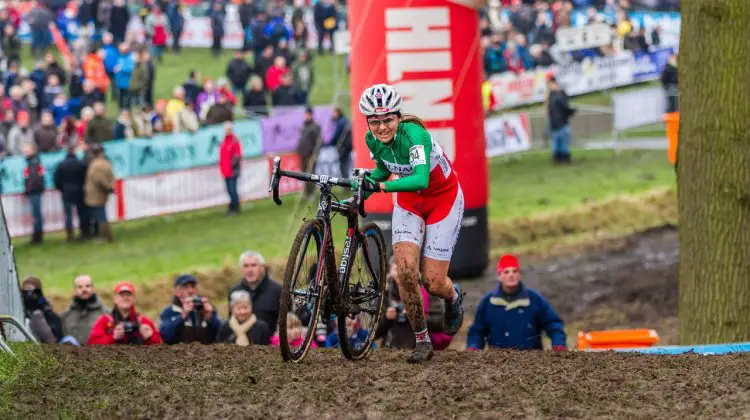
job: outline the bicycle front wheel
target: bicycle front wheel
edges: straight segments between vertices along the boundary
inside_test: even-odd
[[[373,223],[369,223],[364,226],[363,231],[364,238],[358,244],[352,256],[352,267],[347,278],[339,288],[340,303],[337,308],[338,336],[342,352],[346,358],[353,360],[360,360],[365,358],[373,347],[373,342],[379,326],[383,312],[386,284],[386,247],[383,235],[379,227]]]
[[[327,252],[327,239],[322,224],[317,220],[309,220],[302,225],[294,240],[285,271],[280,304],[279,321],[279,337],[281,354],[284,361],[300,362],[306,355],[315,334],[322,304],[326,294],[327,277],[335,272],[333,257]]]

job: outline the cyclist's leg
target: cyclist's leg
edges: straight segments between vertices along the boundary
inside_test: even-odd
[[[426,287],[431,295],[450,300],[454,297],[452,281],[447,276],[449,266],[453,251],[459,235],[464,211],[464,197],[461,188],[457,187],[455,192],[432,200],[435,204],[427,219],[424,249],[424,266],[423,273]]]
[[[419,284],[419,265],[422,242],[424,237],[425,227],[425,221],[413,211],[404,208],[409,207],[407,203],[401,203],[397,202],[394,206],[392,222],[393,242],[393,252],[399,278],[399,292],[405,307],[410,324],[416,333],[426,329],[421,291]]]
[[[459,235],[464,209],[464,200],[462,191],[459,186],[452,200],[447,200],[447,204],[438,203],[436,208],[431,212],[426,229],[424,268],[423,272],[426,288],[431,295],[443,298],[446,302],[446,311],[445,315],[446,333],[453,336],[461,326],[463,318],[462,297],[462,292],[460,287],[452,282],[447,275],[453,251]]]

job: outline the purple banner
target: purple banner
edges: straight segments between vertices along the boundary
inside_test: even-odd
[[[272,115],[261,120],[263,137],[263,154],[295,151],[300,139],[302,126],[303,126],[305,106],[293,107],[277,107],[272,109]],[[333,106],[317,106],[313,107],[313,113],[315,121],[321,126],[321,135],[324,144],[328,142],[333,133],[335,126],[332,120]]]

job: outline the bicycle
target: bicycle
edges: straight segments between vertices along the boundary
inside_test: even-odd
[[[382,232],[376,224],[370,222],[359,228],[359,217],[366,217],[364,194],[369,191],[378,192],[378,186],[363,182],[368,170],[355,169],[355,176],[360,179],[360,187],[355,193],[351,203],[347,205],[332,200],[334,186],[349,187],[352,179],[281,170],[281,159],[277,156],[274,160],[269,188],[277,205],[283,205],[279,195],[279,181],[284,177],[315,183],[320,189],[320,197],[316,217],[303,223],[294,239],[284,274],[278,323],[281,355],[284,361],[301,362],[307,354],[313,340],[321,315],[327,321],[335,312],[341,351],[348,360],[362,360],[369,354],[383,314],[386,285],[386,247]],[[335,251],[331,223],[336,214],[344,215],[347,220],[346,236],[338,271],[335,267]],[[357,329],[358,333],[366,332],[364,339],[359,337],[359,346],[349,341],[349,328]],[[310,266],[303,267],[308,248],[315,248]],[[351,281],[353,273],[366,275],[364,280]],[[299,319],[298,324],[292,315]]]

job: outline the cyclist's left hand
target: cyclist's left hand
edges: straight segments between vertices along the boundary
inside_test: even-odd
[[[364,180],[365,185],[366,189],[376,190],[380,190],[380,185],[376,182],[367,176],[366,176]],[[351,178],[350,181],[350,189],[353,191],[357,191],[359,188],[362,181],[358,178]]]

